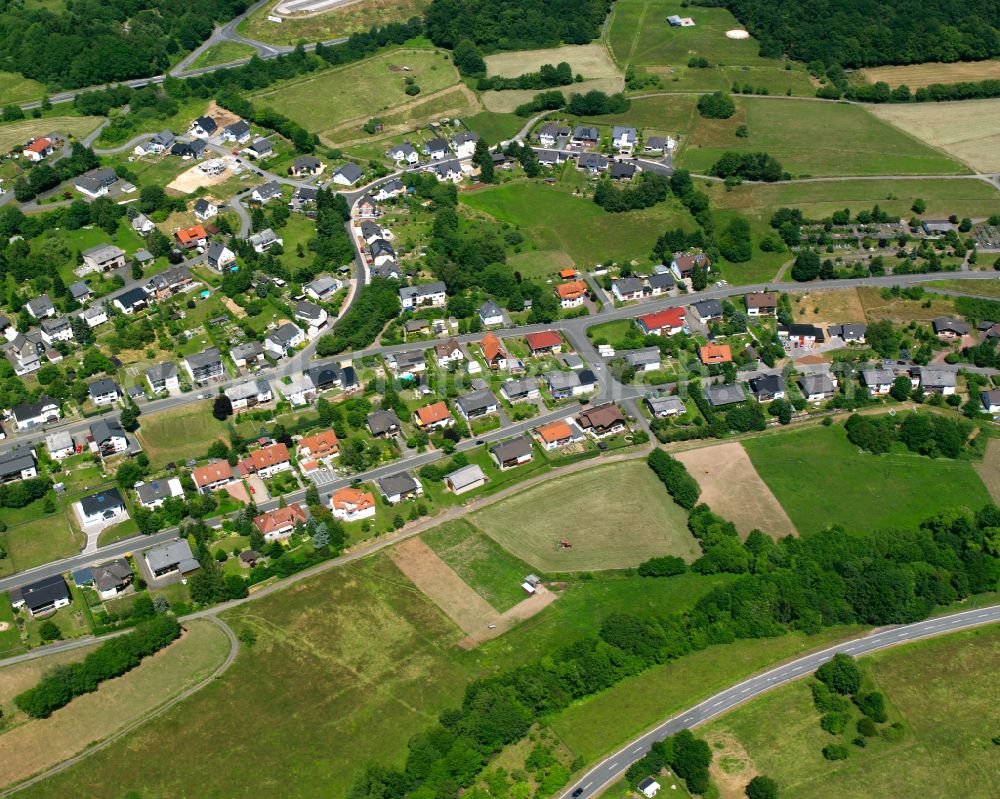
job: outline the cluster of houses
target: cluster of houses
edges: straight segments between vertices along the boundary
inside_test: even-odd
[[[436,136],[425,142],[419,150],[409,142],[393,145],[387,152],[387,156],[396,162],[398,166],[415,168],[424,163],[424,170],[433,173],[439,180],[457,182],[461,180],[463,175],[461,160],[472,158],[479,136],[475,132],[463,131],[446,139],[440,136]]]

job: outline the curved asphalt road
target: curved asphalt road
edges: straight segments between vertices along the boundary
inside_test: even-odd
[[[891,627],[811,653],[740,682],[675,715],[632,741],[596,765],[563,793],[560,799],[571,799],[579,788],[578,799],[588,799],[598,794],[618,779],[630,765],[648,753],[652,744],[683,729],[696,727],[771,689],[810,674],[834,655],[841,652],[859,656],[892,646],[1000,621],[1000,604],[934,618],[906,625]]]

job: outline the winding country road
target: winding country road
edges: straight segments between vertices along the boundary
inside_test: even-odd
[[[561,799],[588,799],[597,795],[621,777],[631,764],[648,753],[652,744],[684,729],[696,727],[772,689],[811,674],[837,652],[860,656],[893,646],[1000,621],[1000,604],[934,618],[906,625],[884,628],[800,657],[742,681],[673,716],[630,742],[598,763],[562,793]]]

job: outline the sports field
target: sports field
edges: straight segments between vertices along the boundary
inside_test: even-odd
[[[56,132],[78,137],[84,136],[92,131],[102,122],[104,118],[93,116],[54,116],[40,119],[27,119],[0,125],[0,152],[4,152],[37,136],[44,135],[51,132]]]
[[[596,570],[633,567],[654,555],[674,555],[690,560],[701,554],[698,545],[686,528],[686,513],[672,501],[645,462],[633,461],[597,467],[535,486],[473,514],[470,521],[516,556],[545,572]],[[573,545],[569,548],[559,547],[564,539]]]
[[[757,473],[740,443],[728,443],[714,446],[708,446],[677,453],[676,457],[686,466],[689,472],[698,482],[702,491],[699,501],[708,505],[712,510],[733,522],[744,537],[757,528],[776,539],[797,533],[791,521],[770,490]]]
[[[979,81],[1000,78],[1000,60],[985,60],[983,61],[962,61],[951,63],[928,63],[899,66],[886,66],[862,69],[859,74],[870,83],[883,82],[894,88],[904,84],[912,90],[938,83],[944,84]]]
[[[785,170],[795,176],[880,175],[910,175],[961,174],[969,171],[966,167],[908,134],[894,128],[860,106],[799,100],[736,97],[737,113],[727,121],[698,118],[694,131],[686,140],[682,137],[679,165],[698,173],[706,173],[725,151],[767,152],[781,162]],[[749,137],[737,138],[734,132],[741,124],[749,128]],[[916,110],[904,105],[905,112]]]
[[[995,625],[977,630],[933,639],[877,653],[860,661],[906,726],[903,740],[892,742],[872,737],[864,749],[849,745],[850,758],[833,764],[822,757],[821,749],[833,740],[820,726],[807,681],[797,681],[753,701],[700,729],[709,740],[723,735],[736,741],[741,752],[730,761],[730,767],[767,774],[779,783],[782,799],[831,799],[850,796],[859,799],[881,799],[885,797],[963,797],[987,799],[1000,795],[1000,770],[996,766],[996,747],[990,740],[996,735],[995,682],[1000,666],[1000,629]]]
[[[419,99],[405,95],[405,78],[414,78],[421,91],[421,96],[430,94],[458,83],[458,75],[451,62],[441,55],[428,50],[402,49],[392,51],[346,67],[321,71],[250,96],[255,105],[270,107],[294,120],[310,131],[322,133],[352,119],[379,116],[396,106]]]
[[[190,458],[203,457],[210,443],[216,438],[225,438],[228,431],[226,423],[217,421],[211,414],[211,402],[207,400],[197,404],[159,413],[141,416],[137,435],[154,468],[160,468],[170,462],[181,462]]]
[[[90,649],[83,649],[6,668],[0,668],[0,700],[7,725],[0,736],[0,755],[5,765],[0,782],[0,788],[12,784],[60,762],[149,713],[188,687],[205,678],[221,665],[230,647],[229,640],[218,626],[208,621],[193,621],[186,624],[187,630],[181,638],[125,675],[105,683],[94,693],[84,694],[47,719],[30,720],[13,705],[13,696],[36,682],[41,673],[58,664],[81,659]]]
[[[1000,170],[1000,99],[988,99],[945,103],[891,104],[872,106],[872,113],[926,144],[940,149],[979,172],[995,172]]]
[[[347,36],[355,32],[367,31],[374,26],[381,26],[391,22],[403,22],[414,16],[421,16],[428,5],[428,0],[354,0],[327,11],[309,16],[286,17],[280,24],[266,19],[278,2],[267,3],[255,12],[237,28],[239,33],[259,41],[275,44],[294,45],[301,40],[312,43]]]
[[[877,456],[861,452],[848,441],[843,427],[838,424],[829,428],[818,427],[746,440],[744,445],[756,470],[784,508],[801,534],[838,524],[852,530],[865,531],[894,526],[914,527],[927,518],[950,508],[979,509],[992,500],[970,462],[928,458],[907,453],[892,453]]]

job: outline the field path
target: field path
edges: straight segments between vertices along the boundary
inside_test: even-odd
[[[682,462],[701,487],[702,493],[699,501],[705,503],[715,512],[732,521],[744,538],[756,528],[776,539],[789,535],[797,535],[796,529],[788,515],[756,471],[742,444],[731,442],[676,453],[675,457]]]
[[[974,464],[974,468],[982,480],[994,502],[1000,504],[1000,440],[990,439],[987,444],[986,450],[982,461]]]

